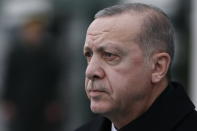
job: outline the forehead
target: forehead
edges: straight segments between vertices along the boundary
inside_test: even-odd
[[[136,15],[124,14],[119,15],[106,17],[103,17],[95,19],[90,25],[87,31],[85,46],[95,43],[97,45],[102,43],[104,41],[115,41],[118,43],[125,43],[125,44],[131,41],[136,38],[136,37],[140,31],[141,23],[141,17],[140,17]]]

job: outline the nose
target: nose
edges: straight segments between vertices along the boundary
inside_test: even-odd
[[[94,56],[93,55],[86,69],[86,77],[91,80],[100,79],[102,79],[103,78],[105,74],[104,75],[104,71],[102,67],[101,62],[99,59]]]

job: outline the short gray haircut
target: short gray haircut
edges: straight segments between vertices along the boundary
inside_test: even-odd
[[[167,52],[170,56],[172,60],[174,56],[174,28],[168,17],[162,10],[158,8],[153,6],[140,3],[127,3],[125,4],[121,4],[112,6],[99,11],[95,16],[95,19],[102,17],[106,17],[118,15],[125,13],[127,13],[133,15],[134,13],[138,15],[143,16],[142,18],[143,18],[141,29],[135,40],[143,51],[146,56],[149,56],[156,51]]]

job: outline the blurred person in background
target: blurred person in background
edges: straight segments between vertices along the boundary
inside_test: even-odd
[[[53,35],[49,30],[49,17],[51,14],[40,4],[37,3],[33,4],[29,1],[27,3],[18,1],[12,1],[7,5],[9,5],[7,10],[12,16],[18,16],[14,18],[12,17],[6,22],[10,24],[9,35],[10,39],[8,43],[10,47],[9,52],[7,57],[5,76],[3,84],[3,94],[2,99],[3,103],[2,105],[6,114],[5,115],[8,122],[8,131],[55,131],[59,130],[61,124],[62,118],[62,110],[60,105],[58,101],[58,84],[61,73],[61,63],[57,55],[56,45],[56,40]],[[28,6],[29,3],[32,6]],[[17,15],[17,10],[19,13]],[[15,15],[12,13],[16,13]],[[15,24],[18,22],[19,24]]]
[[[88,64],[86,71],[85,91],[90,101],[90,107],[92,112],[103,115],[77,129],[77,131],[132,131],[140,131],[144,130],[157,131],[197,131],[197,113],[193,104],[185,92],[183,87],[179,83],[171,81],[170,74],[170,68],[174,55],[174,29],[167,15],[160,9],[148,5],[137,3],[130,4],[117,5],[101,10],[95,15],[95,19],[90,25],[87,31],[85,44],[84,47],[84,54],[87,60]]]

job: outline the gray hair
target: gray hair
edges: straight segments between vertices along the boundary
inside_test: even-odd
[[[125,13],[129,13],[130,14],[136,13],[138,15],[143,16],[143,19],[141,28],[140,32],[137,36],[136,41],[144,52],[144,53],[147,57],[149,56],[156,51],[160,51],[167,52],[170,56],[172,60],[174,56],[174,29],[167,15],[160,9],[156,7],[140,3],[129,3],[125,4],[115,5],[104,9],[95,14],[95,19],[102,17],[106,17],[118,15]]]

